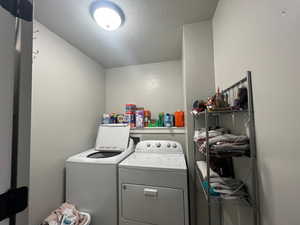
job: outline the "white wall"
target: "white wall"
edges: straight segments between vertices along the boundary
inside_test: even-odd
[[[159,112],[168,112],[173,113],[178,109],[183,109],[182,64],[181,66],[181,61],[169,61],[164,62],[115,68],[106,70],[106,112],[114,112],[121,113],[125,111],[125,104],[130,103],[134,103],[145,108],[150,110],[155,118],[156,118]]]
[[[31,161],[30,220],[29,224],[40,224],[43,218],[62,203],[64,196],[64,163],[66,158],[74,154],[88,149],[94,145],[96,134],[96,123],[101,114],[104,112],[104,81],[104,72],[101,66],[38,23],[34,27],[40,31],[36,36],[37,38],[34,42],[34,50],[39,50],[39,53],[34,61],[33,68],[32,117],[32,138]]]
[[[254,102],[258,148],[260,193],[262,210],[262,225],[280,225],[284,224],[299,225],[299,199],[298,194],[300,187],[300,174],[299,163],[300,159],[299,142],[299,131],[300,125],[298,118],[300,112],[299,95],[299,89],[300,29],[300,2],[295,0],[287,0],[283,1],[277,0],[224,0],[219,2],[213,21],[216,86],[225,87],[238,80],[244,75],[246,70],[253,71]],[[245,224],[243,220],[239,224]]]
[[[183,30],[183,79],[185,103],[187,132],[186,137],[187,158],[189,166],[190,178],[190,189],[191,219],[191,224],[195,224],[195,217],[199,218],[199,224],[205,224],[206,218],[206,204],[199,205],[205,201],[199,201],[197,209],[199,211],[195,212],[196,201],[195,190],[195,173],[194,165],[195,161],[194,156],[194,147],[192,139],[194,134],[193,127],[193,120],[190,112],[192,108],[193,101],[200,99],[205,99],[213,94],[215,89],[214,82],[213,46],[212,32],[212,25],[210,20],[198,23],[184,25]],[[200,197],[204,197],[202,191],[200,193]]]

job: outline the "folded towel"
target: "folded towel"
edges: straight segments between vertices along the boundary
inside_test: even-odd
[[[214,152],[218,153],[219,152],[228,152],[226,153],[235,152],[245,153],[248,149],[249,151],[249,144],[241,144],[223,143],[218,143],[214,145],[213,144],[211,148]]]
[[[197,161],[197,165],[199,169],[200,170],[203,177],[205,180],[207,177],[207,163],[204,161]],[[210,177],[219,177],[219,175],[211,169],[210,170]]]
[[[197,142],[202,142],[206,140],[206,130],[203,128],[199,129],[201,130],[195,130],[194,137],[194,141]],[[223,134],[228,132],[229,131],[224,128],[221,128],[217,129],[208,131],[208,135],[210,139],[211,138],[222,135]]]
[[[249,148],[249,139],[248,137],[243,135],[241,136],[234,135],[230,134],[224,134],[214,137],[210,138],[208,142],[209,144],[212,148],[213,149],[220,151],[230,151],[228,150],[236,151],[234,152],[241,150],[239,151],[246,152]],[[200,152],[206,152],[206,141],[204,141],[199,148]]]
[[[219,142],[233,143],[240,144],[244,144],[249,142],[249,138],[248,137],[243,135],[239,136],[231,134],[226,134],[218,136],[209,139],[209,145],[217,144]]]

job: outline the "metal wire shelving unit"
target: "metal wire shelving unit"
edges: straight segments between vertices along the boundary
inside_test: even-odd
[[[248,98],[248,105],[247,110],[230,110],[210,111],[206,110],[197,114],[193,116],[194,120],[194,131],[196,128],[196,124],[199,119],[203,119],[204,121],[206,136],[206,153],[203,154],[207,166],[206,170],[208,174],[202,174],[197,164],[197,160],[195,163],[196,172],[196,178],[200,184],[204,193],[205,197],[207,201],[208,213],[208,224],[212,225],[212,206],[219,206],[219,224],[222,225],[223,223],[223,211],[222,206],[224,202],[228,202],[234,204],[242,205],[248,207],[252,207],[253,217],[253,225],[260,225],[260,218],[259,211],[260,213],[259,203],[257,171],[257,161],[256,142],[255,121],[254,117],[253,94],[251,74],[249,70],[246,77],[231,86],[223,91],[222,93],[227,93],[243,84],[247,84]],[[218,157],[210,153],[209,138],[209,127],[211,118],[216,118],[217,124],[220,117],[230,114],[246,114],[248,118],[248,133],[250,150],[249,151],[249,155],[237,154],[229,154],[220,156],[220,158],[240,157],[244,157],[249,159],[251,176],[251,192],[248,198],[243,199],[231,200],[221,198],[223,197],[215,196],[211,195],[210,190],[211,190],[210,163],[210,157]],[[195,161],[197,157],[196,154],[198,151],[198,147],[196,142],[194,145]],[[207,188],[202,184],[205,182],[207,183]]]

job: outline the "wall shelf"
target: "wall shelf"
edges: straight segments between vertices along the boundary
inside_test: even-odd
[[[207,111],[198,112],[197,114],[193,114],[193,117],[196,119],[202,117],[200,116],[205,116],[206,112],[209,116],[219,116],[223,114],[227,114],[242,113],[248,113],[248,110],[244,109],[239,109],[241,110],[236,109],[234,110],[227,110],[221,111],[223,110],[217,111],[209,111],[205,112]]]
[[[186,129],[183,127],[184,128],[174,127],[169,128],[167,127],[148,127],[144,128],[132,128],[130,131],[131,134],[184,134],[186,133]]]

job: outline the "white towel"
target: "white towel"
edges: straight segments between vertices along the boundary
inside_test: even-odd
[[[207,163],[204,161],[197,161],[197,165],[202,174],[202,175],[205,180],[207,177]],[[211,169],[210,170],[210,177],[219,177],[219,175]]]

